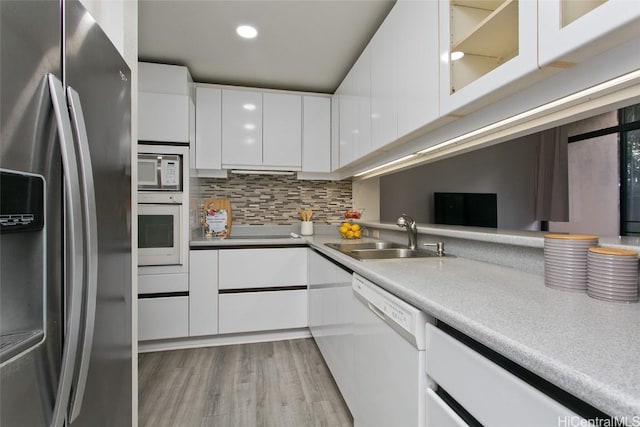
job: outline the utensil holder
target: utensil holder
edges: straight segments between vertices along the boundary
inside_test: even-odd
[[[313,235],[313,221],[301,221],[301,233],[299,234],[307,236]]]

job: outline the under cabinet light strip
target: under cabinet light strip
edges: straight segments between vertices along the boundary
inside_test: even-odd
[[[391,161],[370,169],[358,173],[353,176],[357,177],[360,176],[379,170],[390,166],[404,161],[414,157],[417,154],[412,154],[405,156],[395,160]]]
[[[244,175],[293,175],[294,173],[295,172],[285,171],[279,171],[273,170],[275,171],[267,170],[244,170],[240,169],[242,170],[231,170],[232,175],[233,174]]]
[[[487,134],[492,131],[498,130],[505,127],[527,119],[533,119],[546,113],[550,114],[554,111],[558,111],[562,107],[566,107],[573,103],[581,101],[587,102],[597,96],[603,96],[603,92],[609,89],[621,90],[627,87],[627,83],[640,79],[640,69],[591,87],[532,109],[453,138],[419,151],[415,153],[370,169],[354,174],[355,177],[366,175],[380,170],[399,163],[414,157],[419,157],[431,152],[443,150],[445,148],[457,144],[474,137]]]

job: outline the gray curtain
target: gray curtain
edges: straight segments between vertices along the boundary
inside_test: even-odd
[[[537,154],[537,169],[535,187],[535,198],[536,220],[569,222],[568,172],[568,141],[565,127],[557,127],[538,133],[539,138]]]

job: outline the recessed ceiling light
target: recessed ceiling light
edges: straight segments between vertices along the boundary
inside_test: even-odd
[[[254,27],[247,25],[242,25],[237,27],[236,31],[239,36],[244,38],[251,39],[256,37],[257,35],[257,31]]]
[[[244,103],[243,107],[245,110],[252,111],[256,109],[256,105],[249,103],[245,104]]]
[[[248,123],[244,125],[244,128],[247,130],[251,130],[255,129],[255,125],[251,123]]]
[[[455,51],[451,52],[451,60],[454,61],[458,60],[464,57],[464,52],[460,51]]]

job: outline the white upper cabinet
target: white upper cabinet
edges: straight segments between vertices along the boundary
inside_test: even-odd
[[[251,166],[262,165],[262,92],[246,90],[233,90],[223,89],[222,94],[222,166]]]
[[[262,166],[300,170],[302,159],[302,100],[300,95],[276,93],[263,93],[263,148]]]
[[[353,66],[343,81],[338,91],[340,98],[339,112],[340,142],[340,167],[347,165],[367,154],[371,151],[371,73],[370,50],[368,46]]]
[[[398,66],[396,79],[398,87],[397,120],[397,134],[401,137],[423,126],[436,120],[439,116],[439,72],[438,49],[438,3],[430,0],[399,0],[392,10],[389,16],[394,18],[394,24],[398,26],[397,34],[398,44],[394,48],[397,55]]]
[[[340,97],[337,91],[331,98],[331,173],[340,167]]]
[[[555,61],[575,63],[596,55],[616,45],[629,40],[640,35],[640,1],[634,0],[585,0],[581,1],[569,0],[546,0],[538,2],[539,48],[539,61],[541,66],[551,66]]]
[[[192,84],[192,80],[187,67],[139,62],[139,75],[138,140],[143,141],[189,143],[191,138],[190,131],[190,108]]]
[[[395,5],[371,41],[371,149],[376,150],[421,127],[439,118],[438,3],[427,0],[399,0]]]
[[[352,69],[347,75],[340,86],[337,92],[339,101],[339,167],[343,167],[353,161],[355,157],[355,148],[359,131],[358,114],[358,100],[355,93],[354,82],[354,73]]]
[[[358,111],[358,129],[356,143],[354,147],[354,160],[361,158],[372,151],[371,138],[371,48],[367,46],[354,66],[355,72],[355,94],[357,99]]]
[[[400,44],[400,24],[397,20],[397,5],[391,11],[374,36],[371,41],[370,50],[371,71],[370,75],[371,95],[371,149],[375,150],[395,140],[398,135],[397,125],[398,119],[398,97],[399,75],[398,48]]]
[[[328,97],[310,96],[303,96],[303,123],[302,172],[321,173],[331,173],[331,99]]]
[[[537,69],[537,1],[501,0],[440,0],[440,89],[440,115],[452,113],[464,114],[505,96],[517,88],[516,83],[526,75],[534,73]],[[461,59],[452,60],[450,55],[454,52],[465,53]]]
[[[221,169],[222,165],[221,159],[222,147],[222,89],[199,86],[196,89],[196,126],[195,149],[195,168],[217,170]]]

